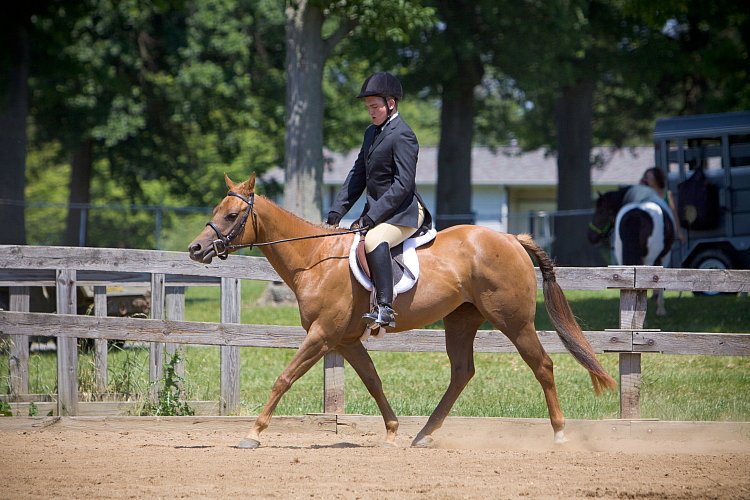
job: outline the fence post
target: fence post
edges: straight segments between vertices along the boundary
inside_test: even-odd
[[[324,413],[345,413],[345,384],[344,359],[342,355],[336,351],[332,351],[324,354]]]
[[[166,319],[173,321],[180,321],[184,320],[185,308],[185,286],[166,286]],[[185,351],[175,343],[167,343],[165,347],[167,356],[172,357],[180,351],[180,357],[183,361],[175,367],[175,372],[178,377],[183,378],[185,374],[185,367],[184,358],[181,354]]]
[[[108,340],[98,338],[94,340],[94,360],[95,382],[96,392],[101,395],[107,391],[108,381],[108,360],[107,356],[108,350]],[[107,297],[106,286],[100,285],[94,287],[94,313],[96,317],[106,317],[108,312],[107,307]]]
[[[150,342],[149,369],[150,397],[152,402],[156,403],[158,399],[158,381],[164,378],[164,358],[165,344],[158,342]],[[150,307],[151,319],[164,319],[165,287],[165,275],[162,273],[153,273],[151,276],[151,298]]]
[[[75,416],[78,412],[77,357],[77,338],[57,337],[58,411],[58,416]],[[57,314],[76,314],[77,309],[76,270],[72,269],[57,269],[56,274],[56,300]]]
[[[240,352],[238,346],[220,346],[220,415],[238,414],[240,407]],[[221,315],[220,322],[225,323],[241,323],[240,305],[241,301],[241,295],[240,280],[233,278],[221,278]]]
[[[28,366],[29,360],[29,336],[9,336],[10,346],[9,361],[10,373],[9,386],[11,397],[15,398],[21,394],[28,394],[29,370]],[[28,286],[11,286],[9,289],[9,307],[10,311],[24,312],[29,312],[30,298],[30,291]]]
[[[620,419],[640,418],[641,357],[641,353],[620,353],[619,358],[620,398]],[[647,296],[648,290],[642,289],[620,289],[620,329],[635,330],[643,328],[645,320],[647,305]]]

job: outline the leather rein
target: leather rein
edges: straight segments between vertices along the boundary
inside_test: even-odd
[[[213,248],[218,258],[225,260],[231,251],[243,248],[249,248],[272,245],[280,243],[310,239],[343,235],[366,231],[366,228],[360,228],[339,232],[288,238],[267,242],[244,244],[230,244],[233,240],[243,233],[249,216],[252,214],[253,218],[253,226],[257,228],[256,214],[254,210],[254,193],[247,197],[235,192],[230,191],[227,196],[233,196],[238,198],[247,204],[247,208],[244,212],[241,219],[231,229],[226,235],[223,235],[218,227],[213,221],[209,221],[206,225],[212,228],[217,237],[212,243]]]

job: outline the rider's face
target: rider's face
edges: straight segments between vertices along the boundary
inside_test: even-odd
[[[364,98],[365,106],[371,118],[372,123],[379,126],[383,124],[386,120],[388,115],[388,109],[383,98],[378,96],[368,96]],[[395,101],[389,97],[388,102],[391,107],[395,106]]]

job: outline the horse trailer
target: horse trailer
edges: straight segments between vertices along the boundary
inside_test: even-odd
[[[750,268],[750,112],[682,116],[657,120],[654,133],[655,164],[667,174],[668,188],[675,198],[676,214],[685,237],[682,241],[676,240],[671,253],[671,265],[675,267],[696,268]]]

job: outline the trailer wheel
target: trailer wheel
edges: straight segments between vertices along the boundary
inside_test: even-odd
[[[691,267],[697,269],[731,269],[734,267],[732,259],[725,251],[718,249],[708,249],[700,252],[691,260]],[[711,292],[695,291],[693,295],[718,295],[722,292]]]

